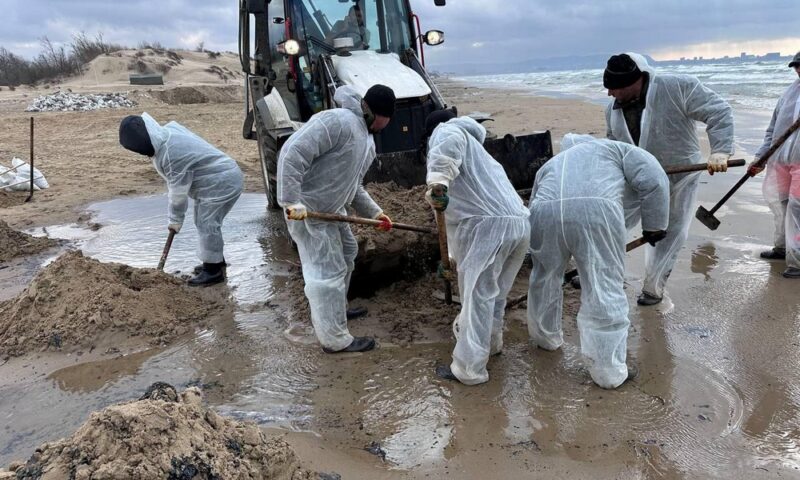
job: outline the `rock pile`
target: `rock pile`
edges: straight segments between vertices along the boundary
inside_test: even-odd
[[[136,102],[128,99],[126,94],[120,93],[94,94],[80,94],[65,92],[64,91],[38,97],[30,104],[26,110],[28,112],[69,111],[88,111],[106,108],[127,108],[136,106]]]

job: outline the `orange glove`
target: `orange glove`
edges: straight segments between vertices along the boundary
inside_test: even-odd
[[[393,225],[391,220],[389,216],[382,212],[374,218],[382,223],[374,228],[379,230],[387,232],[391,230]]]

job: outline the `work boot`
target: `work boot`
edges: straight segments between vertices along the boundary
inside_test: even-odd
[[[205,264],[201,264],[196,266],[192,269],[192,273],[195,275],[199,274],[203,269]],[[223,268],[225,271],[228,265],[223,258]]]
[[[219,263],[203,263],[203,267],[200,272],[191,278],[187,282],[189,286],[207,286],[224,282],[225,278],[224,269],[224,262]]]
[[[326,347],[322,347],[324,352],[330,354],[338,353],[359,352],[364,352],[372,350],[375,346],[375,340],[371,337],[366,336],[362,337],[354,337],[353,341],[348,346],[343,349],[339,350],[333,350]]]
[[[799,279],[800,279],[800,268],[790,267],[788,267],[782,274],[784,278]]]
[[[364,316],[368,313],[368,309],[364,307],[355,307],[346,310],[346,316],[347,320],[352,320]]]
[[[759,254],[762,259],[773,260],[785,260],[786,256],[786,252],[785,248],[774,247],[770,250],[764,251]]]
[[[652,306],[658,304],[662,301],[663,297],[658,297],[643,291],[637,299],[637,303],[642,306]]]
[[[457,377],[453,373],[449,365],[442,364],[436,367],[435,372],[437,376],[443,379],[455,381],[459,381]]]

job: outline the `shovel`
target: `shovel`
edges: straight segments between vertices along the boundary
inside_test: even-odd
[[[727,201],[746,181],[753,176],[749,170],[720,201],[709,211],[701,205],[696,212],[696,218],[711,230],[716,230],[719,226],[721,222],[714,215],[719,208],[727,202]],[[800,128],[800,119],[798,119],[782,134],[759,160],[753,166],[762,169],[772,154],[779,149],[792,134]]]
[[[379,226],[385,224],[382,221],[352,216],[347,216],[335,214],[309,211],[306,217],[325,221],[338,222],[342,222],[374,226]],[[412,231],[431,234],[435,233],[434,229],[431,228],[392,222],[392,229]]]
[[[451,267],[447,242],[446,224],[444,211],[434,209],[435,216],[437,224],[439,240],[440,253],[442,265],[442,269],[450,271]],[[444,278],[444,288],[445,304],[450,305],[453,303],[452,288],[451,282]],[[443,195],[443,192],[436,192],[437,195]]]
[[[170,229],[162,254],[156,270],[163,271],[173,240],[175,235],[175,231]]]
[[[707,170],[709,164],[704,163],[698,164],[668,167],[664,168],[665,173],[669,175]],[[727,164],[728,168],[745,166],[747,162],[743,159],[735,159],[733,160],[729,160]],[[523,197],[530,196],[532,192],[531,188],[523,189],[516,190],[519,195]]]

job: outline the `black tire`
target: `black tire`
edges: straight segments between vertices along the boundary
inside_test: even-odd
[[[276,150],[267,145],[259,137],[260,162],[262,177],[268,200],[268,207],[272,209],[280,209],[277,199],[277,183],[276,179],[277,171],[277,154]],[[268,143],[273,143],[271,137]]]

